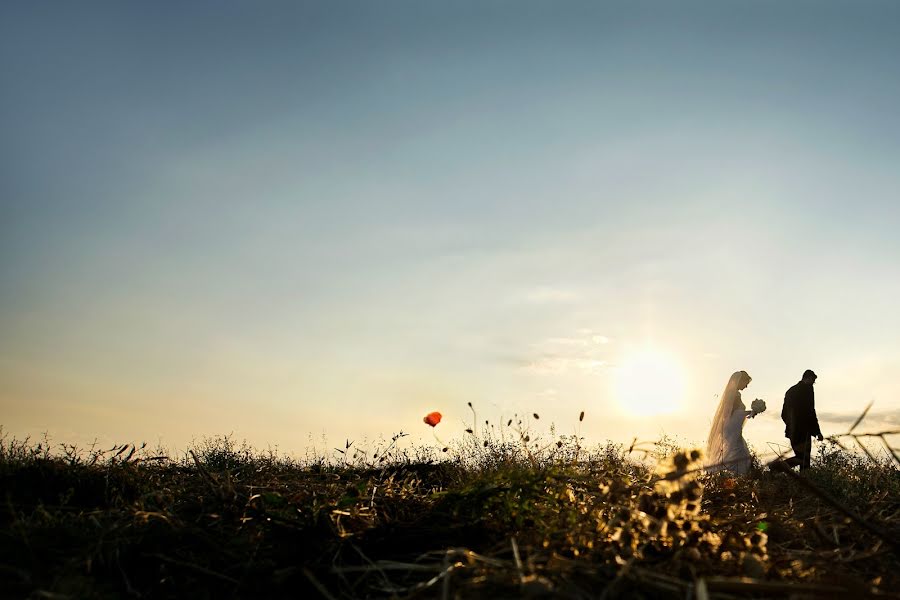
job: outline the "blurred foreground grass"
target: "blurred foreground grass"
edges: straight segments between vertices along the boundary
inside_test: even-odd
[[[171,598],[557,597],[561,598],[900,597],[900,559],[887,540],[900,538],[900,472],[891,462],[850,453],[834,444],[823,444],[807,480],[884,533],[879,536],[862,528],[787,475],[767,472],[756,465],[748,477],[704,476],[698,472],[700,453],[679,450],[664,441],[645,448],[646,460],[620,445],[584,449],[574,435],[547,442],[522,434],[509,440],[492,435],[488,428],[447,449],[398,450],[400,435],[370,454],[345,445],[335,461],[317,457],[301,461],[239,445],[228,437],[205,440],[177,459],[131,446],[88,450],[3,438],[0,442],[0,489],[2,493],[2,542],[0,546],[0,596],[14,598]]]

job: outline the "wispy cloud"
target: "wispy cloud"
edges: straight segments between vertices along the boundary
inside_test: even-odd
[[[869,422],[882,424],[895,425],[900,425],[900,408],[883,411],[873,411],[868,413],[863,422],[864,424]],[[853,424],[863,411],[855,412],[837,412],[831,411],[817,412],[818,420],[831,423]]]
[[[560,375],[574,372],[588,374],[597,372],[608,364],[606,361],[588,358],[557,356],[550,356],[537,359],[529,363],[524,367],[526,371],[539,375]]]
[[[580,337],[586,341],[589,340],[591,343],[599,345],[605,345],[610,343],[613,341],[609,336],[599,334],[597,331],[589,328],[582,328],[575,331]]]
[[[521,293],[518,299],[527,304],[535,304],[539,305],[548,304],[566,304],[576,302],[582,298],[581,294],[571,289],[548,286],[540,286]]]
[[[554,337],[552,338],[548,338],[541,343],[543,346],[557,346],[580,347],[586,347],[590,345],[590,340],[581,338]]]
[[[523,361],[525,370],[531,373],[541,375],[558,375],[575,373],[588,374],[595,373],[611,364],[606,356],[607,349],[605,346],[611,342],[610,338],[599,334],[589,329],[579,329],[574,336],[562,336],[546,338],[531,345],[536,358],[530,358]]]
[[[613,341],[608,336],[600,335],[589,329],[581,329],[577,331],[577,336],[569,337],[550,337],[532,345],[537,348],[548,349],[575,348],[590,348],[596,346],[603,346],[611,343]]]

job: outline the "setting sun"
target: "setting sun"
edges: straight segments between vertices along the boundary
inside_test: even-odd
[[[664,352],[651,348],[645,348],[628,355],[623,359],[616,371],[615,384],[616,396],[623,411],[627,414],[643,416],[665,414],[675,412],[681,407],[684,394],[684,379],[682,370],[676,360]]]

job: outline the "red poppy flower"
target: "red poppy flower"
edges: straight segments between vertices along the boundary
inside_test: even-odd
[[[424,417],[423,421],[429,426],[434,427],[441,421],[442,416],[440,412],[435,411],[430,413]]]

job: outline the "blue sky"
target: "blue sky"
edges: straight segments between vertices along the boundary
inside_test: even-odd
[[[900,52],[900,7],[889,2],[529,3],[109,3],[34,3],[6,4],[0,11],[0,182],[0,401],[5,429],[19,435],[47,431],[65,439],[150,439],[181,446],[193,437],[232,431],[258,444],[301,450],[313,438],[418,432],[425,411],[443,410],[448,431],[460,428],[471,400],[488,416],[538,411],[565,427],[587,409],[586,433],[596,439],[671,434],[702,441],[718,393],[732,371],[746,368],[755,378],[747,394],[766,398],[771,410],[746,435],[757,447],[778,439],[780,397],[806,367],[817,369],[820,411],[833,415],[832,432],[874,397],[879,420],[899,419],[900,318],[893,306],[900,293],[900,202],[900,78],[894,64]],[[616,383],[617,371],[639,347],[660,350],[678,367],[685,383],[670,415],[634,416]]]

